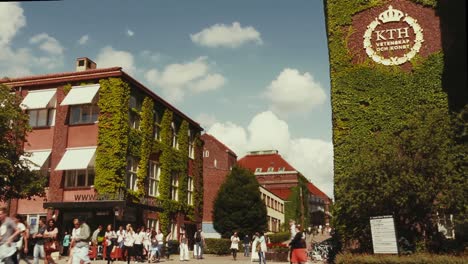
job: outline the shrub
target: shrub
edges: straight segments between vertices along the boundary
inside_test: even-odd
[[[338,254],[336,260],[335,264],[414,264],[418,263],[437,264],[460,264],[468,262],[468,257],[461,257],[450,255],[441,255],[421,254],[417,254],[405,256],[387,255],[362,255],[342,254]]]
[[[230,239],[222,239],[210,238],[206,238],[205,240],[206,246],[204,250],[204,253],[208,254],[225,255],[230,253],[230,247],[231,243]]]
[[[290,239],[290,233],[288,232],[279,232],[277,233],[268,235],[269,238],[271,243],[281,243],[286,241]]]

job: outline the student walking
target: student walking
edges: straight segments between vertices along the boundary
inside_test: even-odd
[[[250,255],[250,242],[251,242],[248,235],[245,235],[244,239],[243,237],[244,254],[245,257],[249,257]]]
[[[204,240],[204,235],[200,227],[195,233],[194,238],[195,243],[194,248],[194,256],[198,259],[202,259],[203,257],[203,249],[205,241]]]
[[[113,261],[111,257],[111,254],[113,250],[114,246],[116,246],[116,243],[117,235],[113,229],[112,225],[110,224],[109,224],[106,229],[105,236],[104,234],[106,246],[106,254],[107,264],[109,264]]]
[[[185,235],[185,232],[181,234],[180,239],[180,247],[179,245],[180,251],[180,261],[188,261],[189,259],[188,241],[188,240]]]
[[[233,232],[235,233],[231,236],[231,244],[230,248],[232,253],[233,259],[236,260],[237,256],[237,252],[239,248],[239,244],[240,240],[238,236],[237,232]]]
[[[45,257],[44,244],[44,233],[46,230],[46,226],[43,219],[39,219],[38,224],[38,229],[37,233],[34,234],[33,237],[35,240],[34,251],[33,249],[34,264],[39,264],[39,258],[43,258]]]
[[[124,257],[126,253],[127,263],[130,264],[131,258],[133,255],[134,257],[134,251],[135,233],[131,225],[129,223],[126,227],[126,232],[124,238],[124,246],[122,252],[122,256]]]

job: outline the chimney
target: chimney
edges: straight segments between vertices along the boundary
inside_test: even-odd
[[[84,71],[92,69],[96,69],[96,63],[90,59],[86,57],[81,57],[83,58],[77,58],[76,63],[76,70],[77,72],[82,71]]]

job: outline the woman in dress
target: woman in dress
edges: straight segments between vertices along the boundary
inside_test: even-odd
[[[256,245],[257,245],[259,237],[259,232],[257,232],[252,236],[251,249],[251,262],[256,262],[260,259],[257,258],[259,257]]]
[[[114,261],[112,259],[111,257],[111,254],[115,245],[114,243],[116,242],[117,236],[117,235],[113,229],[112,225],[110,223],[107,227],[104,237],[105,237],[106,245],[106,254],[107,264],[111,264],[109,263]]]
[[[57,247],[58,243],[56,242],[57,238],[58,230],[55,224],[55,220],[51,219],[48,222],[46,230],[44,233],[44,239],[45,239],[44,243],[49,243],[47,244],[51,245],[48,250],[45,250],[45,256],[44,263],[47,264],[51,262],[54,263],[53,259],[51,257],[51,253],[54,252],[58,251]]]
[[[237,252],[239,248],[239,244],[240,240],[238,236],[237,232],[233,232],[235,233],[231,236],[231,244],[230,248],[232,253],[233,259],[236,260],[237,256]]]
[[[189,259],[188,241],[187,236],[186,238],[185,231],[183,230],[181,231],[180,240],[180,261],[188,261]]]

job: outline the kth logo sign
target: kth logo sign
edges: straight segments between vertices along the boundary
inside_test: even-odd
[[[363,45],[367,55],[376,62],[385,65],[400,65],[410,60],[419,52],[424,40],[422,30],[416,19],[409,16],[401,11],[389,6],[387,10],[379,14],[377,18],[368,25],[363,37],[364,38]]]

